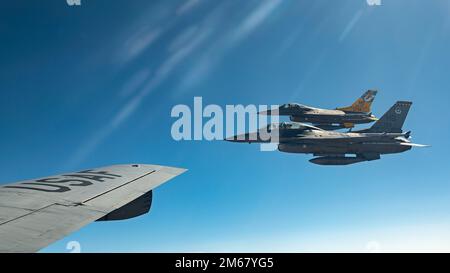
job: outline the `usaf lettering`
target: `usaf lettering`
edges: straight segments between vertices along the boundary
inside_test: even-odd
[[[82,187],[91,185],[96,182],[104,182],[111,179],[114,179],[122,176],[115,174],[109,173],[105,171],[85,170],[80,172],[70,174],[66,174],[59,176],[46,178],[35,180],[35,182],[25,182],[18,185],[5,186],[5,188],[13,188],[33,190],[39,191],[50,192],[56,192],[60,193],[70,191],[72,187]],[[45,186],[43,187],[36,187],[20,186],[22,185]]]

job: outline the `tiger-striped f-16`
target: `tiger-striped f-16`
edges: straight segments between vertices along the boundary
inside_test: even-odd
[[[275,109],[261,112],[259,114],[271,115],[290,116],[290,120],[296,122],[304,122],[311,123],[313,126],[327,130],[336,130],[346,128],[353,128],[355,124],[359,124],[370,123],[378,119],[371,113],[371,105],[373,102],[377,93],[377,90],[368,90],[350,106],[333,109],[324,109],[316,108],[295,103],[284,104]]]
[[[313,126],[301,123],[293,122],[285,122],[277,124],[269,124],[267,128],[263,128],[254,133],[249,133],[235,136],[226,139],[227,141],[249,143],[262,143],[273,142],[278,143],[278,150],[282,152],[312,154],[317,157],[310,160],[311,163],[322,165],[347,165],[360,162],[380,159],[380,155],[387,154],[400,153],[409,150],[413,147],[425,147],[426,145],[411,143],[410,139],[411,131],[403,133],[402,128],[412,102],[398,101],[375,123],[370,128],[358,131],[350,132],[343,132],[329,131]]]

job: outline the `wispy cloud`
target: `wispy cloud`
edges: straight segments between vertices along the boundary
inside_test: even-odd
[[[150,75],[150,69],[146,68],[144,68],[133,75],[123,86],[119,93],[120,97],[124,98],[128,97],[133,94],[149,79]]]
[[[203,53],[195,66],[185,76],[181,83],[187,86],[204,78],[227,51],[258,28],[282,2],[282,0],[271,0],[262,2],[246,16],[236,27],[228,28],[225,35],[220,31],[219,26],[223,26],[225,20],[227,20],[226,13],[231,4],[225,2],[218,5],[211,13],[206,15],[201,21],[185,28],[167,45],[167,55],[153,73],[144,68],[130,79],[119,94],[123,97],[130,97],[104,127],[100,129],[80,147],[77,153],[71,160],[69,165],[74,166],[81,162],[102,142],[130,117],[150,94],[174,72],[178,66],[195,53],[199,53],[201,48]],[[125,64],[141,55],[166,32],[178,23],[176,19],[170,23],[151,27],[146,24],[127,40],[121,50],[121,59]],[[190,10],[200,2],[198,1],[188,1],[185,5],[178,8],[177,13],[182,14]]]
[[[247,36],[251,33],[269,17],[272,13],[282,2],[282,0],[271,0],[267,1],[261,1],[261,4],[245,18],[245,20],[237,27],[235,31],[230,38],[232,43],[236,43]]]
[[[133,59],[140,54],[152,44],[162,33],[162,29],[158,28],[154,29],[144,29],[137,33],[132,37],[127,40],[123,48],[123,54],[122,58],[126,61]]]
[[[228,51],[234,47],[241,41],[247,37],[261,25],[276,9],[283,2],[280,0],[272,0],[270,1],[263,1],[240,21],[238,24],[229,29],[221,29],[220,35],[212,42],[208,49],[203,52],[189,71],[185,75],[180,84],[178,95],[185,92],[208,76],[214,68]],[[227,10],[228,6],[222,6],[218,8],[216,13],[220,15],[222,13]]]
[[[174,95],[179,95],[183,94],[200,82],[209,74],[214,67],[216,63],[221,57],[219,51],[214,54],[210,52],[204,54],[198,58],[196,62],[192,67],[185,75],[182,79],[179,86],[176,94]]]
[[[174,52],[180,50],[185,44],[189,43],[190,40],[194,39],[196,33],[198,32],[199,28],[196,24],[192,26],[188,27],[185,29],[172,40],[168,47],[168,52]]]
[[[200,2],[200,0],[187,0],[176,10],[176,14],[178,15],[182,15],[190,11],[197,6]]]
[[[191,40],[182,47],[180,47],[176,50],[172,51],[168,57],[159,67],[156,71],[154,76],[146,83],[139,93],[123,106],[113,119],[112,124],[113,127],[117,127],[129,117],[139,106],[143,101],[147,95],[148,95],[165,80],[174,69],[198,47],[202,44],[211,33],[207,30],[203,31],[198,31]]]
[[[137,15],[135,20],[121,29],[117,29],[118,36],[115,42],[113,42],[117,48],[115,59],[119,65],[128,64],[144,53],[148,50],[163,37],[166,32],[170,30],[172,26],[178,22],[178,18],[173,16],[173,11],[175,7],[174,3],[170,2],[163,2],[158,4],[154,3],[146,4],[142,7],[142,13]],[[171,20],[166,19],[172,16]]]
[[[145,69],[134,76],[126,86],[123,92],[126,94],[135,93],[116,113],[108,123],[102,128],[101,128],[92,136],[79,148],[77,153],[71,158],[68,164],[68,168],[75,166],[80,163],[102,142],[132,115],[138,108],[148,95],[152,93],[177,67],[181,63],[193,52],[205,42],[211,33],[211,28],[197,30],[191,35],[189,40],[185,39],[183,46],[175,46],[175,42],[171,48],[167,48],[169,53],[166,59],[159,65],[154,74],[149,73],[149,71]],[[188,30],[193,29],[198,29],[195,26],[187,27]],[[184,35],[185,32],[179,35]],[[182,38],[178,37],[175,40]]]
[[[75,168],[84,160],[88,157],[97,146],[103,142],[105,138],[111,134],[113,127],[109,126],[99,131],[95,131],[97,132],[89,138],[88,138],[86,142],[81,145],[65,164],[64,169],[70,169]]]
[[[173,50],[171,54],[167,60],[163,63],[157,72],[157,77],[166,77],[168,73],[169,73],[182,61],[191,53],[204,42],[211,33],[211,30],[208,28],[204,28],[204,29],[196,32],[190,40],[181,47],[179,47],[175,50]]]
[[[363,9],[361,9],[357,11],[345,28],[341,34],[339,38],[339,42],[342,42],[348,35],[353,29],[360,19],[363,14]]]

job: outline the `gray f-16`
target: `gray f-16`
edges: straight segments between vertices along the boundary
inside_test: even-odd
[[[347,107],[337,108],[333,110],[316,108],[295,103],[284,104],[273,110],[263,111],[259,114],[271,115],[290,116],[290,120],[296,122],[306,122],[311,123],[315,126],[327,130],[336,130],[344,128],[353,128],[355,124],[359,124],[370,123],[378,119],[371,113],[371,105],[375,98],[377,91],[375,90],[368,90],[350,106]]]
[[[126,219],[138,216],[148,212],[152,202],[152,190],[163,183],[183,173],[186,169],[155,165],[129,164],[131,165],[118,165],[63,174],[44,178],[29,180],[0,186],[0,252],[34,252],[80,228],[94,221],[105,221]]]
[[[425,145],[411,143],[410,138],[411,132],[403,133],[402,128],[412,102],[398,101],[371,127],[367,129],[355,132],[343,132],[329,131],[313,126],[301,123],[293,122],[285,122],[277,124],[269,124],[267,128],[261,129],[257,132],[240,135],[225,139],[228,141],[236,142],[255,143],[274,142],[278,143],[278,150],[282,152],[312,154],[317,157],[310,160],[310,162],[321,165],[346,165],[360,162],[380,159],[380,154],[385,154],[400,153],[409,150],[414,146],[419,147],[424,147]]]

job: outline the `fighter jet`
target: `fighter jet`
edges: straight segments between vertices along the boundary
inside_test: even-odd
[[[0,186],[0,252],[34,252],[94,221],[103,221],[122,220],[138,216],[148,212],[152,202],[152,190],[167,181],[183,173],[185,169],[157,165],[135,164],[128,164],[124,165],[117,165],[63,174],[37,179],[28,180]]]
[[[370,128],[356,132],[345,132],[327,131],[321,128],[301,123],[293,122],[285,122],[277,124],[270,124],[265,128],[258,130],[258,132],[238,135],[225,140],[235,142],[255,143],[274,142],[278,143],[278,150],[282,152],[312,154],[317,157],[310,160],[311,163],[322,165],[347,165],[360,162],[380,159],[380,155],[385,154],[400,153],[409,150],[413,147],[424,147],[428,145],[415,144],[410,141],[411,132],[403,133],[402,128],[412,102],[398,101]]]
[[[368,90],[350,106],[347,107],[337,108],[333,110],[316,108],[295,103],[284,104],[273,110],[263,111],[259,114],[271,115],[290,116],[290,120],[296,122],[306,122],[311,123],[315,126],[327,130],[336,130],[346,128],[353,128],[355,124],[359,124],[370,123],[377,120],[375,116],[371,112],[371,105],[375,98],[377,91],[375,90]]]

